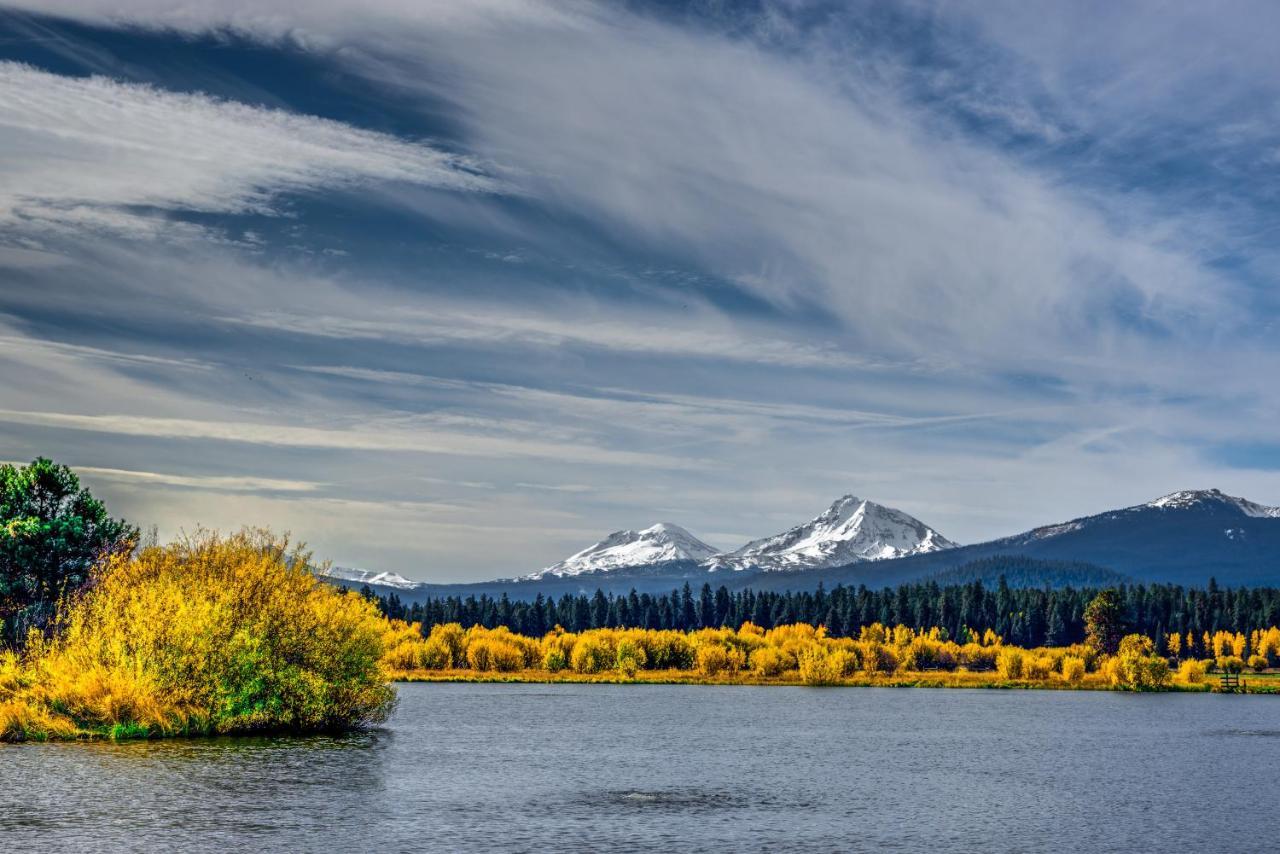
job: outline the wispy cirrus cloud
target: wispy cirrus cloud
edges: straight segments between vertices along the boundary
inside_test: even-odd
[[[931,370],[926,362],[893,364],[851,353],[829,343],[790,341],[733,324],[716,312],[676,318],[633,313],[625,318],[599,308],[562,306],[558,316],[531,307],[519,314],[494,308],[456,307],[443,302],[431,310],[404,307],[374,315],[354,304],[345,316],[277,311],[221,318],[227,322],[296,334],[341,339],[414,342],[420,344],[448,342],[461,344],[543,348],[578,346],[633,354],[718,359],[793,367],[851,369]]]
[[[140,470],[119,469],[90,466],[78,466],[76,470],[79,474],[112,480],[119,480],[147,485],[181,487],[205,491],[243,493],[290,493],[313,492],[322,488],[323,484],[311,481],[243,476],[188,475]]]
[[[12,62],[0,62],[0,137],[6,153],[0,161],[0,228],[20,229],[28,235],[85,230],[147,238],[162,230],[168,235],[202,236],[202,230],[191,224],[166,222],[166,213],[272,214],[280,194],[349,187],[372,182],[406,182],[463,191],[490,190],[496,185],[464,157],[328,120],[222,100],[198,93],[180,93],[98,77],[71,78]]]
[[[389,416],[375,422],[360,421],[321,427],[274,422],[214,421],[146,416],[7,410],[0,409],[0,422],[129,436],[184,440],[209,440],[275,447],[282,446],[364,451],[405,451],[424,454],[475,456],[495,458],[531,457],[591,464],[684,468],[700,464],[688,459],[675,460],[654,454],[599,447],[583,443],[551,442],[527,436],[501,434],[502,423],[487,418],[490,435],[433,429],[433,418],[413,415]]]

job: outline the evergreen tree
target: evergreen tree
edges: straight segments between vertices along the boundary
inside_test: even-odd
[[[1120,640],[1124,636],[1121,605],[1115,590],[1108,589],[1100,592],[1090,601],[1085,611],[1086,635],[1086,643],[1104,654],[1113,655],[1118,650]]]

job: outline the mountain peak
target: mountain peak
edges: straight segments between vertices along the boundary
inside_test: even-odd
[[[1141,507],[1169,510],[1183,510],[1213,504],[1224,505],[1237,510],[1247,516],[1258,518],[1280,518],[1280,508],[1261,505],[1245,499],[1228,495],[1215,488],[1203,490],[1187,490],[1174,492],[1149,502]]]
[[[643,535],[658,535],[663,534],[677,536],[690,537],[694,536],[689,531],[680,526],[670,522],[658,522],[648,528],[641,530],[639,533]]]
[[[356,568],[336,566],[332,566],[325,569],[316,570],[316,574],[321,577],[356,583],[375,585],[409,590],[419,586],[419,582],[413,581],[393,572],[385,572]]]
[[[715,549],[700,540],[681,526],[668,522],[660,522],[639,531],[627,529],[612,533],[603,540],[557,563],[531,574],[526,578],[535,579],[549,576],[566,577],[585,573],[679,561],[701,562],[716,553]]]
[[[716,555],[709,563],[711,569],[730,568],[738,570],[754,567],[769,570],[784,570],[819,568],[926,553],[954,547],[953,543],[931,528],[904,512],[847,494],[833,502],[827,510],[809,522],[777,535],[754,541],[731,553]]]

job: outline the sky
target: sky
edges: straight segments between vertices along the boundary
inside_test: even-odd
[[[1273,48],[1280,7],[1266,2],[614,2],[459,0],[38,0],[0,4],[0,461],[48,456],[72,466],[114,513],[170,536],[187,529],[266,525],[306,541],[321,559],[433,581],[480,580],[534,571],[617,531],[671,520],[725,550],[805,521],[847,492],[907,511],[957,542],[976,542],[1190,488],[1209,488],[1280,505],[1280,60]]]

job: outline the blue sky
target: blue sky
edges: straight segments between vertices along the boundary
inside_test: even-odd
[[[547,565],[617,529],[672,520],[726,549],[802,521],[849,492],[909,511],[956,541],[973,542],[1187,488],[1216,487],[1265,503],[1280,504],[1278,228],[1280,224],[1280,75],[1271,41],[1280,11],[1266,3],[727,3],[451,2],[288,0],[46,0],[0,5],[0,460],[48,455],[77,467],[116,512],[172,535],[184,527],[265,524],[291,531],[333,561],[441,581],[503,576]]]

